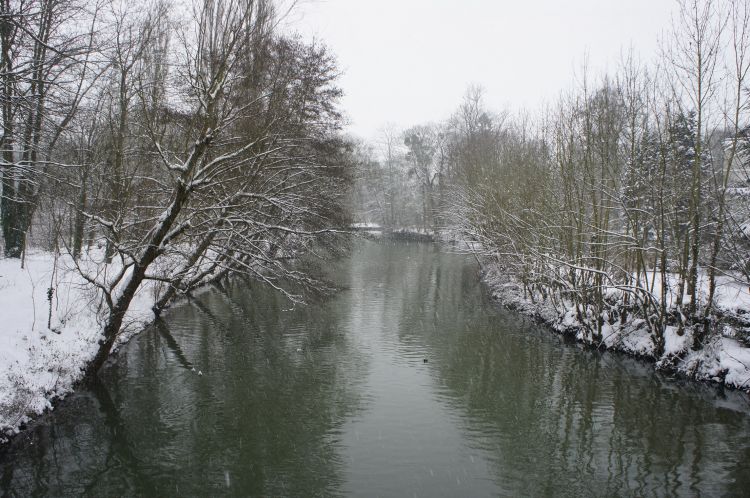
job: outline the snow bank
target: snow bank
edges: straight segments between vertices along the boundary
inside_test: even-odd
[[[692,331],[688,328],[681,336],[677,332],[677,327],[667,326],[664,335],[664,353],[656,358],[656,347],[644,319],[634,317],[622,324],[617,321],[613,324],[605,323],[602,329],[602,339],[606,348],[656,360],[655,367],[662,369],[672,369],[691,378],[716,382],[750,392],[750,349],[736,338],[737,332],[736,325],[722,324],[722,333],[713,337],[698,351],[690,350],[693,340]],[[550,326],[559,333],[574,335],[578,341],[594,345],[595,341],[580,321],[575,310],[570,307],[563,307],[559,302],[557,308],[549,301],[536,296],[533,301],[529,295],[525,296],[521,285],[491,266],[483,272],[483,280],[489,287],[493,297],[505,306],[536,318]],[[726,318],[747,320],[742,317],[750,316],[750,293],[745,286],[727,277],[717,278],[716,307]]]
[[[63,255],[57,259],[50,253],[35,253],[27,255],[23,270],[18,259],[0,259],[0,441],[17,431],[30,417],[52,408],[51,401],[70,392],[74,385],[83,375],[82,369],[94,357],[102,331],[105,307],[98,295],[73,269],[72,261]],[[138,292],[125,319],[124,333],[120,337],[121,344],[154,319],[150,309],[154,301],[154,290],[144,286]],[[47,292],[51,287],[53,291],[50,302]]]

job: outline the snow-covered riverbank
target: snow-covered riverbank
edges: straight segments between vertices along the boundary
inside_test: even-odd
[[[606,348],[656,360],[655,367],[672,370],[693,379],[711,381],[750,392],[750,348],[743,340],[743,334],[748,334],[739,327],[750,327],[750,293],[745,286],[725,278],[720,280],[717,289],[716,308],[727,320],[719,326],[720,333],[710,338],[700,350],[692,350],[692,331],[688,329],[682,336],[678,335],[676,327],[668,326],[664,335],[665,345],[663,354],[658,358],[652,337],[642,319],[631,319],[622,324],[617,321],[613,324],[605,323],[603,327],[603,341]],[[482,278],[490,289],[493,297],[503,305],[540,320],[557,332],[572,335],[579,341],[593,345],[593,341],[579,322],[573,309],[556,308],[550,301],[538,296],[533,300],[524,294],[522,286],[492,266],[484,267]]]
[[[31,417],[51,408],[54,400],[70,392],[83,375],[83,369],[96,353],[103,326],[104,307],[93,290],[72,267],[72,262],[63,256],[56,260],[51,254],[38,252],[28,255],[23,270],[18,259],[0,259],[0,441],[17,432]],[[738,328],[750,321],[750,291],[739,284],[724,279],[718,289],[717,302],[721,312],[732,320],[722,325],[721,332],[698,351],[691,350],[692,337],[689,331],[682,336],[677,335],[675,327],[668,327],[665,334],[665,353],[657,359],[651,336],[641,320],[630,320],[624,324],[604,325],[604,342],[607,348],[654,359],[657,367],[669,367],[691,378],[713,381],[750,392],[750,350],[742,339],[744,332]],[[485,267],[483,278],[495,298],[505,305],[538,318],[560,333],[574,334],[578,340],[590,343],[573,311],[557,309],[547,301],[526,299],[520,286],[491,267]],[[153,320],[152,305],[155,299],[154,289],[145,285],[139,291],[127,315],[126,330],[119,342],[125,342]],[[54,291],[49,301],[49,288]]]
[[[692,350],[693,337],[690,328],[681,337],[674,326],[666,327],[664,338],[664,353],[657,357],[655,344],[650,333],[642,319],[631,319],[622,324],[617,321],[613,324],[605,323],[603,327],[604,346],[608,349],[655,360],[655,368],[675,371],[690,378],[715,382],[731,387],[750,392],[750,348],[746,339],[750,334],[750,290],[741,283],[725,277],[718,277],[715,297],[716,311],[724,318],[724,322],[719,324],[720,333],[710,338],[701,350]],[[549,301],[537,295],[533,301],[529,296],[524,297],[523,286],[491,265],[484,265],[482,278],[496,300],[505,306],[540,320],[557,332],[574,336],[579,341],[593,345],[593,341],[585,332],[585,328],[579,323],[574,310],[557,308]],[[456,233],[442,232],[436,238],[459,252],[474,254],[483,252],[478,245],[464,242]],[[667,306],[671,306],[675,293],[670,289]],[[654,288],[654,295],[660,295],[660,289],[657,281]],[[700,281],[702,288],[707,288],[707,282]]]
[[[104,305],[99,302],[96,294],[72,267],[72,261],[64,256],[55,259],[52,254],[39,252],[27,255],[23,270],[18,259],[0,259],[0,441],[13,434],[32,417],[52,407],[52,401],[70,392],[76,382],[82,378],[82,370],[95,355],[102,330]],[[153,292],[144,286],[139,291],[126,317],[126,331],[120,342],[126,341],[153,319],[151,308],[154,301]],[[50,287],[54,291],[48,300]]]

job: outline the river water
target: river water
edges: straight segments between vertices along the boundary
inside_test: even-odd
[[[439,250],[434,244],[361,242],[351,256],[330,268],[331,277],[345,289],[323,301],[294,307],[282,297],[259,286],[243,284],[199,295],[193,302],[175,307],[161,324],[143,333],[124,347],[100,384],[77,391],[0,451],[0,488],[5,496],[499,496],[709,496],[750,494],[750,406],[744,394],[664,378],[645,362],[579,347],[518,315],[498,308],[489,300],[477,278],[476,265],[471,259]]]

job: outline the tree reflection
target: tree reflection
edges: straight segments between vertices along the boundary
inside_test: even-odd
[[[440,252],[432,244],[367,244],[349,260],[340,262],[333,277],[350,289],[329,300],[294,308],[281,297],[243,282],[202,294],[170,312],[164,320],[125,347],[100,383],[80,390],[0,452],[0,484],[4,496],[115,495],[173,496],[194,495],[316,496],[412,488],[424,495],[488,493],[515,496],[743,495],[750,486],[750,422],[741,394],[665,380],[640,361],[561,343],[565,340],[510,312],[494,309],[477,281],[476,268],[461,257]],[[455,454],[468,448],[479,463],[473,467]]]
[[[718,391],[708,386],[683,387],[661,378],[651,367],[629,358],[558,343],[564,340],[512,312],[491,309],[470,266],[448,261],[451,256],[426,257],[401,284],[406,287],[397,295],[402,300],[399,336],[403,348],[413,348],[416,342],[427,349],[431,358],[429,366],[446,403],[462,417],[465,435],[494,462],[497,484],[504,494],[531,496],[554,495],[584,496],[592,493],[608,495],[647,495],[741,494],[746,492],[750,465],[750,419],[743,411],[743,394],[731,392],[734,401],[721,404]],[[393,264],[392,273],[404,274],[403,265]]]
[[[336,452],[336,433],[343,420],[357,409],[359,400],[353,386],[362,371],[362,358],[350,351],[346,338],[337,328],[335,315],[326,311],[326,304],[282,312],[287,302],[253,286],[235,285],[226,294],[218,292],[203,294],[190,305],[181,306],[125,348],[105,375],[106,381],[80,390],[3,451],[0,476],[5,496],[110,495],[147,495],[151,496],[235,494],[244,495],[332,495],[338,492],[342,462]]]

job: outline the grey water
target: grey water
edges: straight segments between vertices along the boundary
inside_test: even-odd
[[[238,282],[227,289],[206,292],[174,308],[161,323],[143,332],[123,348],[98,384],[79,389],[0,451],[0,488],[3,496],[713,496],[750,495],[750,406],[744,394],[666,378],[642,361],[577,346],[490,300],[478,279],[476,261],[429,244],[361,242],[351,256],[330,266],[329,274],[343,289],[331,297],[296,306],[266,287]]]

